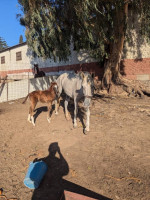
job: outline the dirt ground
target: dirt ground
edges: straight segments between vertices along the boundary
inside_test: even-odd
[[[4,190],[3,194],[10,198],[16,198],[19,200],[54,200],[65,199],[65,194],[62,196],[63,191],[65,190],[96,199],[133,200],[150,200],[150,98],[147,97],[143,99],[122,97],[112,98],[97,97],[92,100],[91,111],[91,116],[90,131],[87,136],[83,134],[83,126],[79,118],[78,121],[78,128],[73,128],[72,120],[67,121],[64,116],[63,108],[61,105],[58,116],[53,113],[51,123],[47,122],[46,104],[37,104],[36,125],[34,128],[27,120],[29,101],[25,105],[21,104],[23,99],[0,104],[0,187]],[[34,158],[44,159],[48,166],[48,170],[38,189],[32,190],[27,188],[23,183],[29,164]],[[58,150],[56,157],[48,154],[52,149]],[[73,111],[72,104],[69,108],[71,115]]]

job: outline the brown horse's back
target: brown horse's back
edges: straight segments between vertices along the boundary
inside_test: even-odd
[[[29,94],[29,96],[30,100],[35,102],[39,101],[43,103],[48,103],[46,102],[52,101],[53,97],[52,93],[48,90],[44,90],[46,91],[34,91]]]

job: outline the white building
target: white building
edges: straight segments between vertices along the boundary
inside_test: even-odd
[[[17,79],[15,80],[24,79],[28,79],[33,77],[33,66],[34,62],[38,63],[40,70],[44,71],[48,75],[58,75],[64,71],[73,71],[71,70],[78,71],[82,70],[84,71],[88,71],[95,76],[102,77],[104,68],[101,66],[84,51],[80,51],[80,54],[73,50],[72,46],[71,54],[67,62],[55,62],[51,59],[44,60],[41,58],[33,58],[32,54],[27,45],[25,41],[24,43],[16,45],[0,51],[0,78],[4,78],[7,74],[7,79]],[[132,35],[133,37],[134,45],[129,45],[129,43],[125,44],[123,53],[122,57],[121,68],[121,72],[126,78],[136,80],[150,80],[150,55],[149,57],[150,45],[145,41],[141,40],[139,36],[137,41],[136,33],[134,31]]]
[[[75,51],[72,50],[68,61],[66,62],[55,62],[51,59],[44,60],[41,58],[33,58],[32,54],[27,45],[25,41],[24,43],[19,44],[0,51],[0,77],[3,78],[7,75],[9,80],[10,79],[16,79],[32,78],[33,76],[33,65],[36,61],[38,63],[40,70],[44,71],[47,75],[59,74],[62,71],[67,70],[80,70],[80,68],[87,68],[84,70],[87,70],[93,73],[95,73],[96,68],[99,68],[97,63],[87,55],[88,54],[84,52],[80,52],[78,55]],[[91,68],[92,65],[92,70]]]

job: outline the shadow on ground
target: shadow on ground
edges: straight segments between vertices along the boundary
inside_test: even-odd
[[[38,161],[42,160],[43,161],[47,164],[48,168],[48,169],[39,187],[40,188],[35,189],[33,193],[32,200],[66,200],[66,198],[65,191],[69,191],[74,193],[74,197],[76,193],[77,194],[83,195],[86,197],[102,200],[110,200],[110,199],[94,192],[64,179],[63,180],[63,176],[67,175],[69,172],[69,166],[67,162],[63,156],[61,152],[57,142],[55,142],[50,144],[48,151],[49,151],[49,155],[46,157],[38,159],[33,160]]]

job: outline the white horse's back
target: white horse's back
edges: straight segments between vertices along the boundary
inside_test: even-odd
[[[79,77],[80,76],[74,73],[64,73],[60,75],[57,80],[57,83],[59,90],[60,95],[61,94],[63,89],[65,93],[65,94],[72,98],[74,98],[75,95],[77,91],[81,89],[81,85],[82,79]]]

